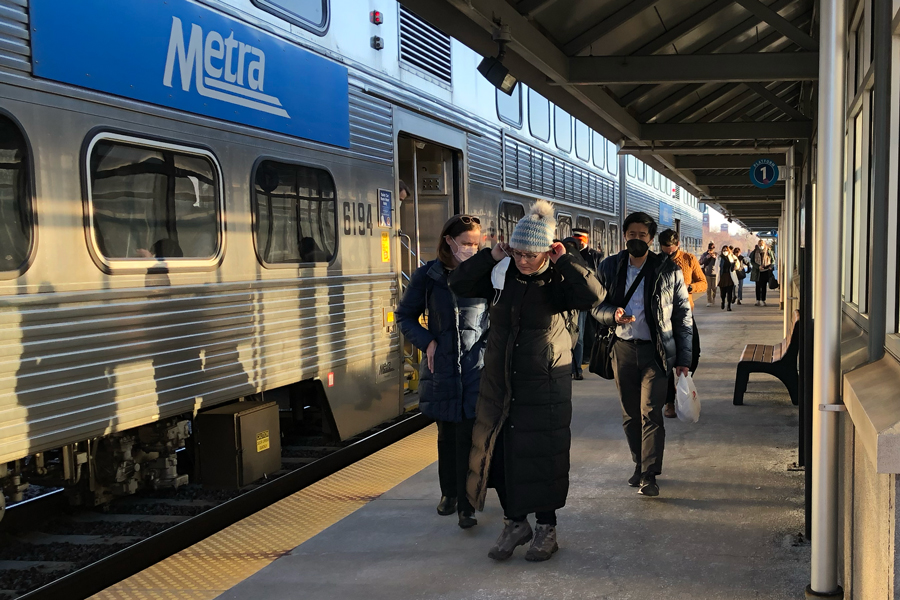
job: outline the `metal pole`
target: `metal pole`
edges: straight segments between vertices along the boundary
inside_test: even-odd
[[[838,584],[837,553],[838,533],[838,476],[837,461],[838,413],[828,409],[839,403],[840,366],[841,282],[841,244],[834,242],[841,239],[843,174],[846,17],[845,0],[821,0],[820,42],[817,187],[818,193],[815,223],[815,250],[813,267],[815,276],[813,300],[815,309],[813,361],[813,423],[811,579],[805,595],[811,598],[843,598],[843,590]]]
[[[785,217],[784,222],[785,234],[784,238],[786,243],[783,247],[783,272],[781,285],[784,299],[784,337],[789,336],[792,325],[794,303],[793,288],[793,280],[796,248],[798,241],[795,236],[796,226],[796,201],[794,169],[794,148],[792,145],[786,154],[785,181]]]

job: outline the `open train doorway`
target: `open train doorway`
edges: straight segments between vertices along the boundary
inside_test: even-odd
[[[429,141],[401,133],[398,142],[398,176],[409,191],[409,196],[400,202],[398,207],[401,262],[401,286],[404,292],[415,270],[436,257],[441,230],[448,219],[462,210],[461,151]],[[405,390],[408,394],[416,391],[419,366],[424,354],[404,339],[405,372],[406,376]]]

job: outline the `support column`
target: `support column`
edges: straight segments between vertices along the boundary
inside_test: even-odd
[[[795,233],[796,229],[796,195],[794,171],[794,146],[790,147],[786,154],[785,178],[784,229],[784,236],[785,244],[782,251],[783,255],[783,270],[781,285],[784,302],[784,337],[787,338],[791,330],[793,313],[796,303],[793,298],[794,269],[797,241]]]
[[[839,403],[841,374],[840,366],[841,282],[841,244],[833,242],[841,239],[842,215],[844,101],[846,78],[845,52],[846,46],[846,0],[820,0],[820,37],[817,188],[818,193],[815,223],[815,247],[813,266],[815,277],[814,299],[813,398],[811,581],[806,591],[807,598],[843,598],[843,590],[838,584],[838,413],[828,409]]]

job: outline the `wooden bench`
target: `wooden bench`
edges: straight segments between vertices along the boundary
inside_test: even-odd
[[[778,345],[746,344],[737,367],[733,403],[735,405],[742,405],[750,374],[760,372],[772,375],[779,379],[786,387],[794,405],[798,405],[798,389],[799,381],[798,364],[799,342],[799,311],[794,310],[790,335]]]

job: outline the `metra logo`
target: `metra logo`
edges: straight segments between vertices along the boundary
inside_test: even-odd
[[[263,93],[265,74],[265,55],[263,51],[248,44],[235,40],[233,31],[226,39],[217,31],[209,31],[205,37],[202,28],[196,24],[191,24],[191,35],[186,49],[181,19],[173,17],[163,81],[165,86],[172,87],[172,79],[177,58],[183,91],[190,91],[191,81],[195,78],[196,91],[203,96],[290,119],[290,115],[284,110],[278,98]]]

